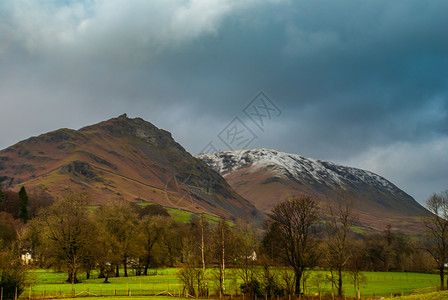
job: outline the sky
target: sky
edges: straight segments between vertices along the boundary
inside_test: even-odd
[[[244,0],[11,0],[1,0],[0,8],[0,150],[27,138],[61,128],[77,129],[126,113],[130,117],[140,117],[167,131],[192,154],[240,148],[268,148],[369,170],[385,177],[422,203],[432,194],[448,189],[448,23],[446,0]]]

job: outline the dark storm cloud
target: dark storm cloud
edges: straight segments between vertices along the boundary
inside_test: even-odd
[[[0,98],[2,103],[0,137],[0,147],[4,148],[24,138],[61,127],[77,128],[127,112],[131,116],[140,116],[167,130],[192,153],[197,153],[236,116],[244,119],[243,108],[263,89],[281,109],[281,116],[267,124],[263,132],[256,128],[252,128],[258,137],[249,147],[266,147],[366,168],[385,176],[421,201],[432,192],[448,188],[447,154],[448,116],[448,40],[446,36],[448,3],[444,1],[333,1],[327,0],[305,1],[258,0],[244,1],[205,0],[149,1],[63,1],[7,0],[0,3]]]

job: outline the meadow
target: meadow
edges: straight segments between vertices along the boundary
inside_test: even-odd
[[[151,271],[149,276],[135,276],[110,278],[108,284],[103,283],[104,279],[97,279],[94,273],[90,279],[86,279],[84,274],[80,274],[79,279],[83,282],[72,285],[65,282],[67,277],[65,273],[39,269],[32,272],[34,284],[21,295],[22,298],[27,297],[59,297],[82,296],[133,296],[133,297],[154,295],[183,297],[183,285],[176,276],[177,268],[165,268]],[[439,277],[434,274],[387,272],[362,272],[366,278],[360,289],[361,296],[367,298],[390,297],[396,295],[412,295],[411,298],[402,299],[434,299],[432,298],[418,298],[417,294],[426,294],[437,291]],[[228,294],[235,296],[240,294],[239,287],[240,282],[236,278],[234,271],[230,268],[226,274],[226,284]],[[311,278],[320,273],[326,276],[329,272],[321,271],[311,271],[307,285],[306,294],[315,295],[318,290]],[[344,291],[347,297],[355,297],[355,292],[354,288],[347,277],[344,286]],[[326,281],[321,283],[319,287],[322,294],[331,294],[331,284]],[[209,268],[210,290],[214,294],[215,285],[212,279],[214,270]],[[436,299],[443,299],[438,293]]]

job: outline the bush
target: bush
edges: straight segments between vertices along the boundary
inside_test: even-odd
[[[0,251],[0,290],[3,290],[3,299],[14,299],[17,291],[17,297],[22,293],[29,284],[26,268],[22,264],[18,258],[17,258],[9,251],[3,250],[5,251]]]
[[[264,284],[264,290],[267,297],[282,296],[284,296],[285,292],[285,289],[276,282],[274,281],[269,281]]]
[[[263,295],[262,292],[262,288],[260,282],[256,279],[252,279],[246,284],[241,284],[240,287],[242,294],[249,295],[255,297],[260,297]]]

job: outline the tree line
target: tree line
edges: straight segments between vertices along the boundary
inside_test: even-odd
[[[394,232],[389,224],[382,232],[363,233],[356,230],[357,216],[352,195],[341,190],[338,194],[334,205],[321,209],[316,200],[308,196],[296,196],[275,205],[262,228],[244,220],[230,220],[221,219],[213,222],[204,215],[192,219],[187,223],[176,222],[163,207],[153,204],[142,206],[120,199],[108,201],[101,206],[93,208],[89,204],[89,195],[82,193],[70,193],[55,200],[43,194],[31,196],[24,207],[22,198],[26,193],[24,187],[21,195],[14,196],[11,192],[0,192],[0,254],[17,264],[19,256],[27,251],[33,254],[34,266],[54,269],[67,272],[67,281],[73,284],[79,282],[78,275],[84,271],[88,279],[92,271],[97,269],[99,276],[107,283],[109,278],[129,275],[131,271],[136,275],[148,275],[149,269],[167,266],[179,267],[178,276],[183,283],[186,292],[193,296],[207,296],[211,294],[229,294],[229,284],[226,276],[230,270],[243,283],[238,287],[242,293],[254,295],[267,295],[302,294],[310,282],[318,286],[319,282],[330,281],[334,294],[343,295],[343,282],[349,281],[358,292],[363,280],[362,271],[402,271],[431,272],[438,268],[444,288],[444,265],[448,258],[448,192],[433,195],[427,202],[428,209],[433,213],[423,217],[428,232],[420,238]],[[6,281],[16,276],[18,280],[12,291],[18,286],[23,289],[26,284],[24,273],[8,275],[11,271],[10,264],[0,265],[0,285],[7,287]],[[319,273],[311,279],[309,270],[322,269],[329,271],[326,277]],[[32,208],[36,202],[40,203],[41,209]],[[19,203],[12,206],[13,198]],[[15,270],[25,270],[18,266]]]

